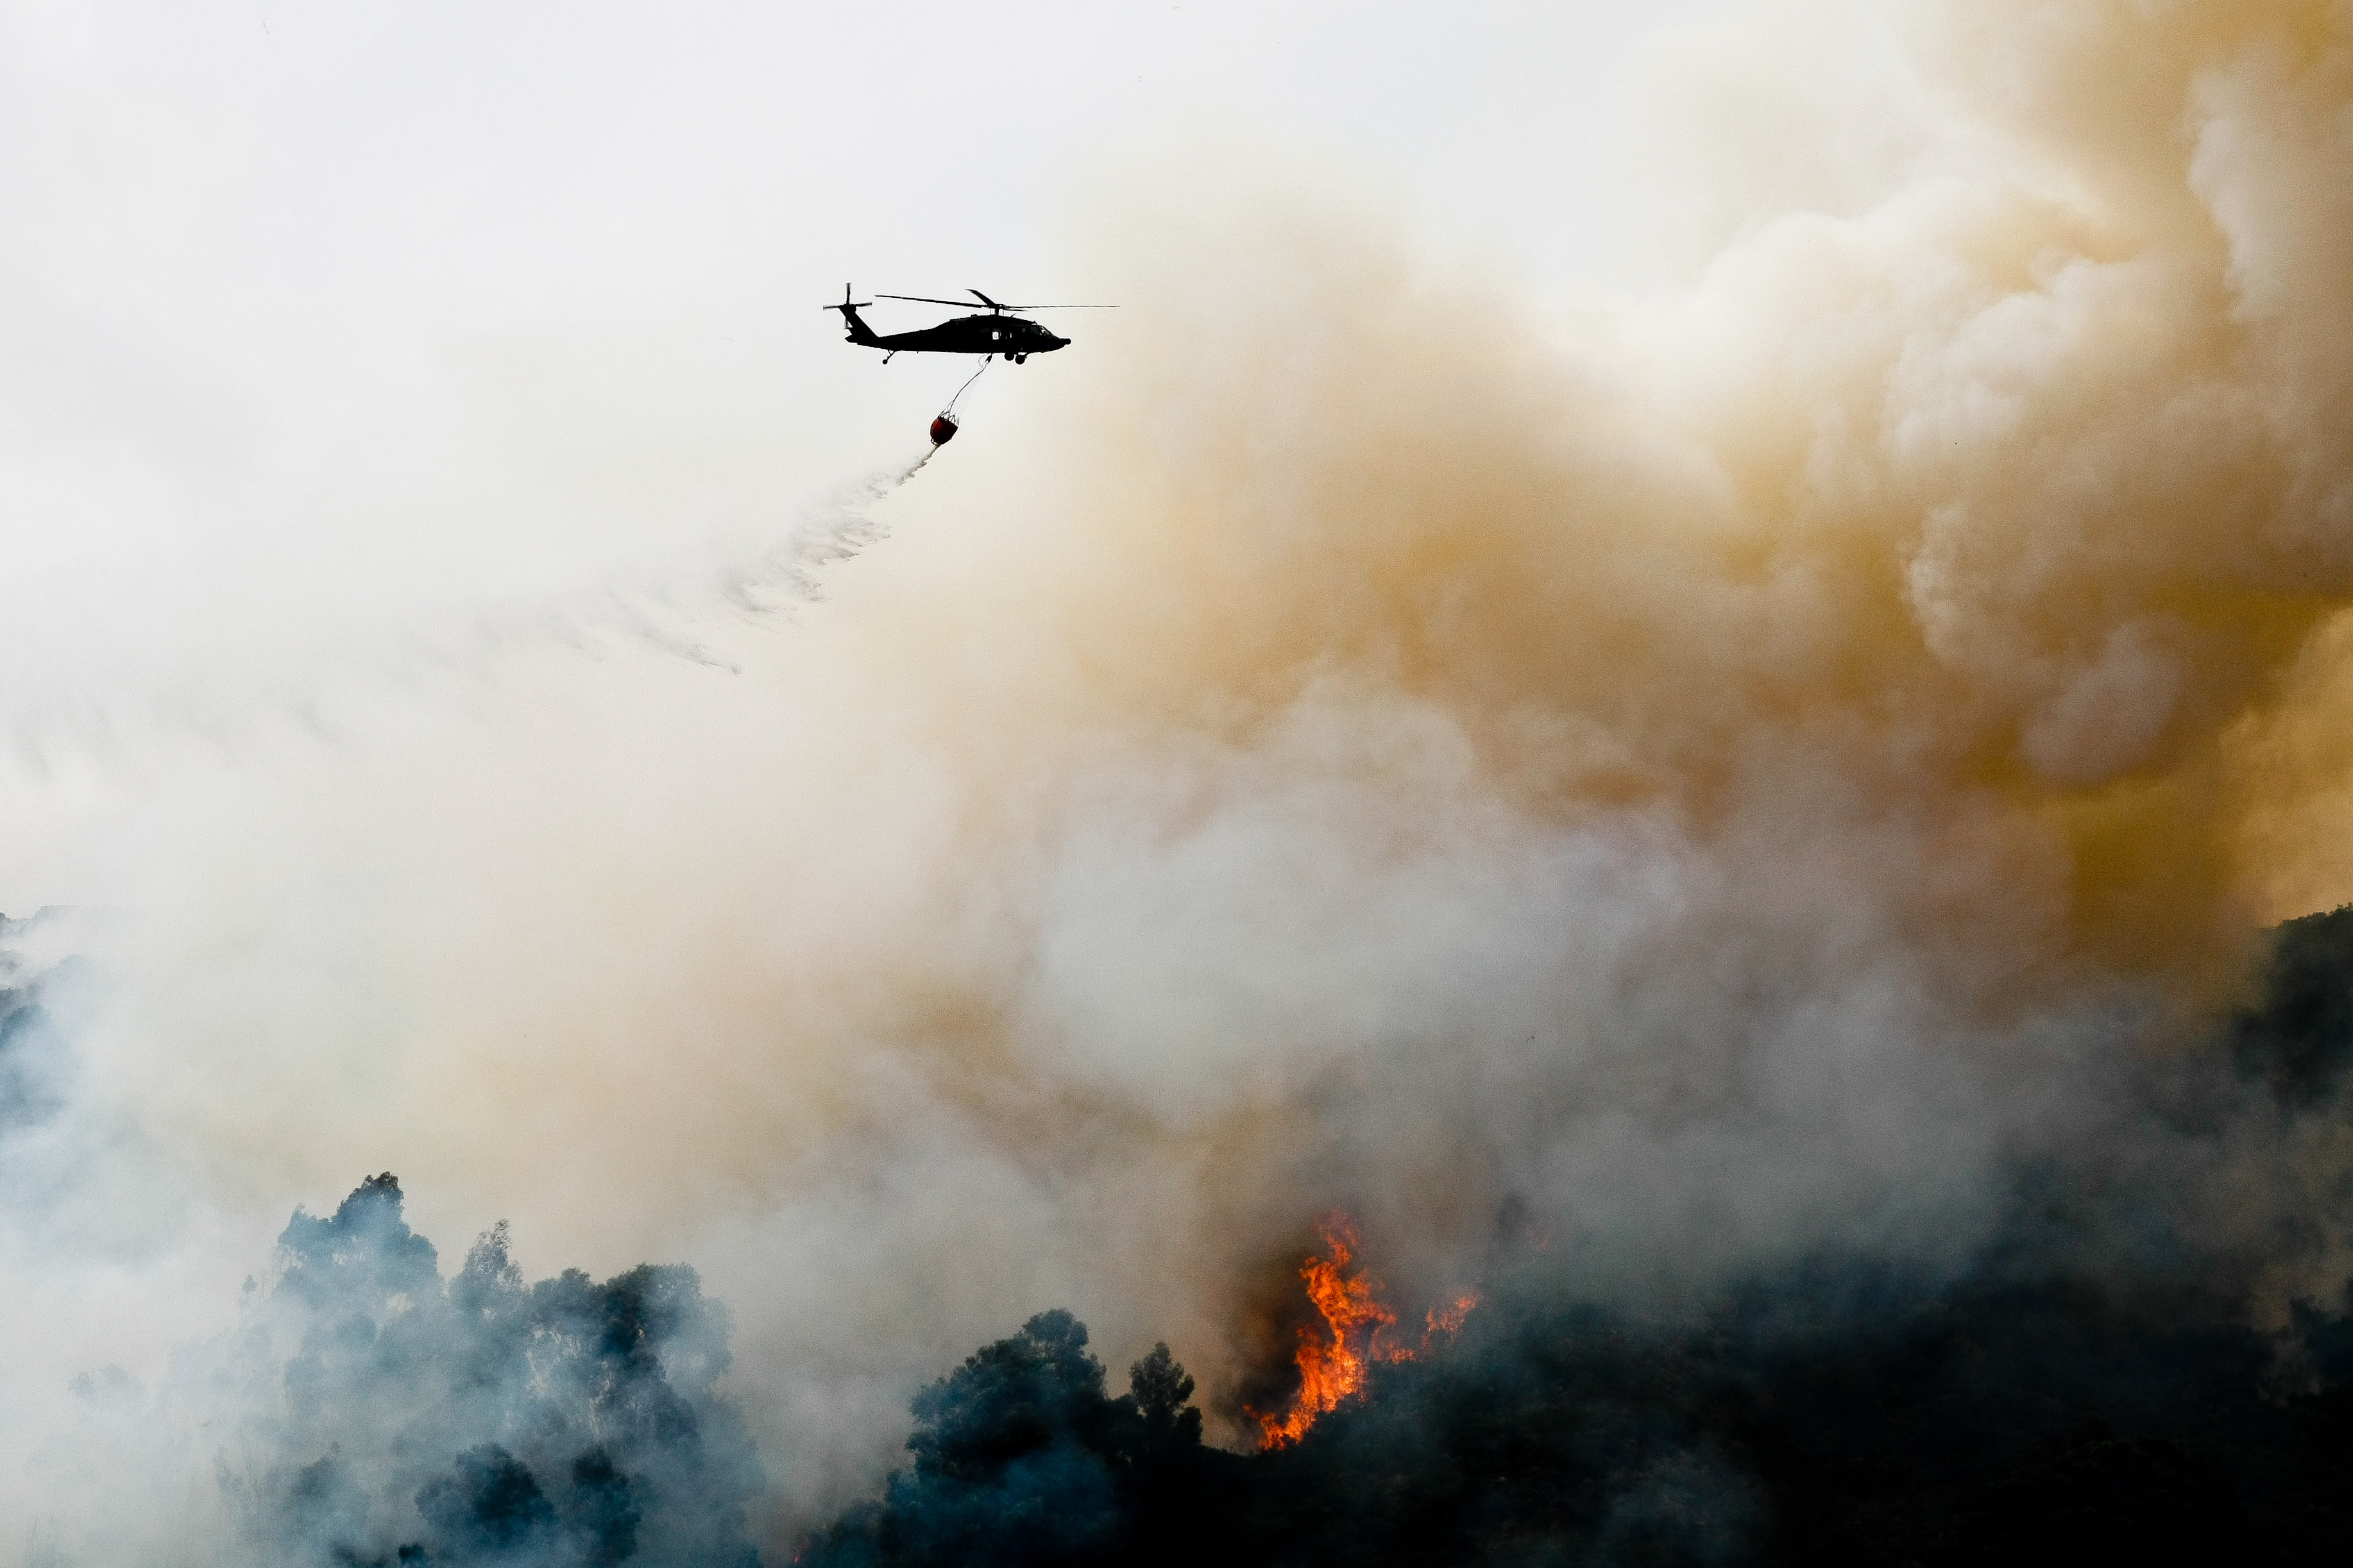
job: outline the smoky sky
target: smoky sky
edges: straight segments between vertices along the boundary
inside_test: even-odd
[[[265,118],[193,143],[175,184],[133,137],[134,182],[199,207],[206,169],[280,216],[480,236],[453,269],[387,247],[378,292],[290,278],[287,321],[319,321],[343,372],[222,326],[187,279],[113,315],[23,259],[56,300],[115,326],[113,360],[68,331],[10,415],[11,524],[63,542],[9,717],[23,880],[100,907],[6,939],[72,995],[39,1121],[5,1133],[7,1262],[44,1348],[10,1378],[0,1506],[66,1541],[139,1463],[31,1480],[85,1371],[161,1387],[174,1344],[228,1331],[296,1202],[324,1214],[362,1170],[396,1170],[419,1233],[466,1238],[504,1218],[527,1277],[691,1263],[735,1323],[726,1386],[762,1464],[746,1528],[769,1545],[875,1482],[903,1436],[908,1391],[1037,1310],[1072,1310],[1115,1366],[1163,1339],[1210,1390],[1250,1359],[1247,1302],[1329,1209],[1346,1209],[1405,1310],[1451,1298],[1514,1203],[1577,1258],[1564,1289],[1639,1302],[1834,1243],[1935,1273],[1990,1236],[2021,1150],[2147,1145],[2098,1061],[2182,1048],[2231,997],[2261,924],[2341,900],[2343,605],[2353,582],[2345,125],[2353,48],[2339,5],[2072,3],[1738,11],[1611,62],[1640,104],[1616,137],[1525,153],[1531,207],[1594,194],[1549,163],[1614,160],[1621,200],[1586,231],[1653,259],[1603,282],[1495,247],[1365,150],[1176,115],[1065,175],[1053,225],[1002,249],[1062,297],[1117,297],[1061,354],[991,373],[953,449],[876,498],[948,387],[834,341],[839,243],[681,179],[602,251],[674,301],[787,251],[810,302],[719,331],[684,304],[602,329],[596,289],[535,278],[516,235],[584,209],[587,164],[502,205],[500,183],[424,180],[400,136],[545,150],[502,121],[406,121],[389,85],[346,190]],[[104,16],[47,32],[39,124],[86,124],[102,165],[113,77]],[[140,1435],[169,1506],[212,1529],[203,1433]],[[48,442],[32,393],[72,370],[105,416]],[[2296,1300],[2315,1260],[2295,1251],[2251,1300]],[[861,543],[830,563],[791,552],[808,526]],[[2200,1206],[2218,1245],[2274,1215]],[[2327,1192],[2337,1151],[2316,1140],[2300,1191]],[[698,45],[647,57],[691,83]],[[249,188],[246,156],[301,165]]]

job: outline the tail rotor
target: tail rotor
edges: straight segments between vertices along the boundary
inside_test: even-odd
[[[857,301],[851,298],[852,291],[851,285],[845,283],[844,300],[837,304],[829,304],[821,308],[843,312],[845,321],[849,320],[849,312],[859,309],[871,307],[873,300]]]
[[[857,312],[859,309],[873,304],[872,300],[858,301],[853,299],[851,286],[846,282],[843,300],[838,304],[830,304],[822,308],[841,313],[849,342],[866,346],[884,347]]]

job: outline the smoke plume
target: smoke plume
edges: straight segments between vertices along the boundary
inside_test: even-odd
[[[70,1254],[132,1298],[212,1302],[139,1318],[147,1399],[167,1342],[219,1334],[290,1198],[322,1204],[365,1168],[397,1168],[429,1234],[510,1233],[615,1281],[645,1258],[688,1259],[735,1320],[732,1367],[662,1375],[740,1412],[765,1480],[731,1460],[707,1477],[771,1561],[897,1462],[908,1394],[1032,1313],[1068,1308],[1116,1366],[1163,1341],[1200,1382],[1213,1441],[1248,1438],[1229,1392],[1266,1369],[1267,1300],[1326,1212],[1345,1210],[1410,1321],[1482,1277],[1504,1215],[1544,1245],[1543,1302],[1664,1313],[1828,1251],[1938,1287],[2007,1246],[2031,1175],[2116,1203],[2068,1237],[2085,1268],[2133,1270],[2144,1212],[2196,1254],[2241,1259],[2232,1321],[2267,1333],[2344,1286],[2343,1142],[2325,1121],[2180,1110],[2220,1087],[2200,1077],[2267,922],[2340,900],[2353,532],[2353,18],[2337,0],[1978,0],[1820,23],[1901,64],[1900,90],[1755,72],[1713,170],[1649,171],[1641,202],[1717,243],[1631,298],[1541,307],[1504,282],[1427,262],[1384,210],[1299,178],[1174,166],[1101,192],[1072,254],[1128,308],[1067,354],[997,377],[995,413],[872,513],[888,543],[835,565],[791,627],[695,626],[736,676],[678,661],[529,651],[468,702],[335,691],[328,745],[280,735],[190,769],[121,852],[133,898],[84,944],[97,973],[39,1136],[12,1157],[3,1264]],[[588,1439],[561,1423],[529,1441],[470,1415],[360,1483],[380,1498],[464,1498],[528,1468],[550,1531],[595,1535]],[[319,1418],[246,1466],[255,1505],[397,1446]],[[111,1493],[0,1477],[0,1506],[75,1557]],[[1625,1531],[1686,1495],[1746,1496],[1735,1466],[1704,1445],[1659,1447],[1653,1502],[1628,1492]],[[1651,65],[1667,114],[1707,121],[1725,61],[1773,56],[1715,36]],[[404,1291],[422,1324],[461,1311],[472,1266]],[[186,1432],[164,1468],[203,1497],[219,1433]],[[61,1329],[39,1388],[108,1360]],[[267,1303],[305,1300],[301,1221]],[[182,1537],[231,1541],[229,1504],[202,1502]],[[51,1394],[0,1456],[37,1448]]]

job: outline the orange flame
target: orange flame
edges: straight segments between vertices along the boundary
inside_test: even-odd
[[[1409,1362],[1429,1350],[1433,1335],[1456,1333],[1479,1299],[1467,1293],[1448,1308],[1429,1311],[1419,1350],[1383,1342],[1385,1332],[1396,1327],[1396,1314],[1377,1300],[1373,1280],[1360,1271],[1352,1279],[1347,1272],[1359,1243],[1347,1216],[1335,1214],[1317,1227],[1329,1257],[1310,1256],[1299,1270],[1310,1299],[1324,1321],[1323,1331],[1303,1327],[1295,1357],[1302,1383],[1287,1411],[1280,1415],[1248,1410],[1261,1427],[1261,1449],[1274,1449],[1298,1441],[1322,1415],[1365,1393],[1371,1363]]]
[[[1479,1297],[1474,1293],[1465,1293],[1450,1307],[1440,1310],[1433,1310],[1427,1313],[1423,1346],[1426,1351],[1431,1337],[1441,1332],[1450,1336],[1459,1332],[1471,1311],[1478,1306]]]

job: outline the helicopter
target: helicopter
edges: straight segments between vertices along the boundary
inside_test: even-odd
[[[849,285],[845,285],[844,301],[823,308],[842,312],[848,342],[885,351],[885,364],[900,352],[1002,355],[1015,363],[1025,363],[1029,354],[1054,352],[1071,342],[1016,312],[1053,309],[1116,309],[1107,305],[1019,305],[1000,303],[976,289],[968,290],[988,308],[988,313],[963,316],[927,329],[878,336],[856,312],[874,301],[853,301]],[[881,298],[960,307],[960,300],[884,294]]]

